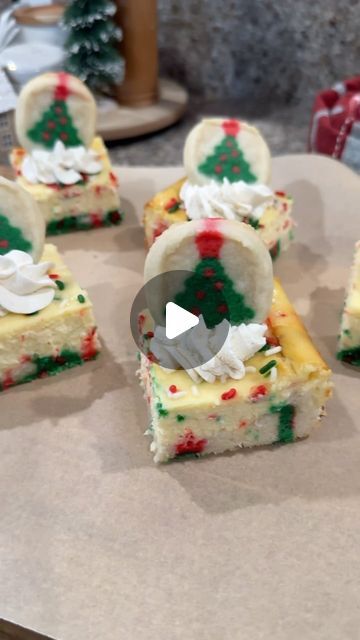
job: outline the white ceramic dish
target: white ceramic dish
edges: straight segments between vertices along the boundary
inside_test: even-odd
[[[13,45],[4,50],[0,55],[0,66],[5,67],[11,80],[16,88],[20,88],[29,80],[36,75],[48,71],[54,71],[62,69],[64,58],[64,52],[60,47],[45,43],[36,43],[32,42]]]

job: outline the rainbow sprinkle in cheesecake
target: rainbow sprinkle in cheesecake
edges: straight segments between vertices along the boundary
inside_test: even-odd
[[[205,119],[190,132],[184,147],[184,166],[187,178],[182,179],[157,194],[145,205],[144,216],[144,227],[148,247],[168,228],[173,224],[196,219],[221,218],[240,221],[251,225],[258,233],[274,258],[287,249],[293,237],[292,198],[283,191],[274,191],[269,187],[270,175],[270,153],[264,140],[257,130],[246,123],[235,120]]]
[[[43,74],[30,81],[20,94],[16,112],[16,124],[17,134],[22,147],[14,149],[11,154],[11,163],[16,173],[18,183],[31,194],[37,202],[46,224],[47,233],[51,235],[72,231],[120,224],[121,218],[118,181],[112,169],[107,151],[101,138],[95,137],[96,107],[93,96],[81,81],[74,77],[62,72]]]
[[[163,462],[187,454],[220,453],[242,447],[251,447],[279,442],[286,443],[308,436],[323,414],[326,401],[331,394],[331,372],[316,349],[278,280],[273,280],[270,256],[255,231],[247,225],[225,220],[202,220],[171,227],[156,242],[149,251],[145,265],[145,280],[181,267],[192,273],[183,284],[182,290],[172,291],[171,300],[203,318],[210,332],[205,347],[211,351],[213,331],[223,320],[230,324],[229,334],[222,348],[201,366],[191,364],[195,351],[200,348],[197,340],[191,340],[189,345],[163,339],[152,317],[146,309],[139,320],[145,348],[140,358],[139,373],[150,411],[150,425],[147,432],[152,438],[151,448],[155,462]],[[219,291],[227,302],[219,304]],[[189,364],[185,369],[181,364],[185,358]],[[163,353],[170,359],[164,366]]]

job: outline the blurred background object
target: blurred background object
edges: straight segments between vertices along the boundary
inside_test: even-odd
[[[121,84],[124,74],[124,63],[119,51],[116,46],[122,35],[122,30],[115,23],[113,18],[116,11],[116,4],[108,0],[72,0],[67,4],[63,17],[63,26],[66,33],[65,47],[66,53],[65,70],[83,80],[92,90],[109,91],[112,86]]]
[[[309,150],[314,153],[319,153],[328,155],[343,162],[356,171],[360,173],[360,76],[356,76],[345,81],[336,83],[333,87],[323,90],[317,95],[314,103],[309,135]]]
[[[270,0],[195,0],[157,0],[157,30],[159,50],[159,76],[170,78],[172,98],[179,86],[180,92],[173,104],[177,119],[186,105],[186,93],[181,93],[183,87],[189,92],[190,102],[186,117],[178,124],[162,133],[117,144],[112,147],[113,161],[129,164],[177,164],[181,162],[183,139],[194,122],[207,115],[228,115],[250,120],[261,129],[274,154],[306,151],[310,113],[314,97],[322,87],[331,86],[342,78],[350,77],[357,72],[360,49],[357,33],[360,5],[359,0],[342,0],[340,12],[338,1],[302,2],[287,0],[277,3]],[[131,25],[130,15],[139,11],[142,17],[154,7],[156,0],[117,0],[120,23],[125,32],[121,51],[131,70],[136,63],[146,79],[142,92],[151,96],[155,91],[154,70],[157,54],[145,46],[146,38],[140,35],[140,22]],[[139,107],[135,127],[128,118],[134,111],[121,111],[121,118],[125,131],[113,126],[120,118],[115,104],[105,99],[100,102],[100,116],[108,127],[110,138],[147,132],[146,116]],[[117,92],[120,101],[132,100],[129,80],[126,75],[124,85]],[[163,94],[161,82],[159,88],[161,108],[163,112],[173,99]],[[125,29],[133,29],[133,36],[129,39]],[[26,4],[52,4],[31,0]],[[145,71],[144,60],[150,65],[151,70]],[[141,24],[150,24],[152,19],[147,18]],[[26,3],[14,2],[12,6],[17,7]],[[10,3],[0,0],[3,8]],[[128,16],[120,17],[125,10]],[[85,0],[75,0],[76,5]],[[164,119],[163,125],[172,121]]]

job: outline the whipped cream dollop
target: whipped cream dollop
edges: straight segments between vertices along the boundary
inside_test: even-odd
[[[55,295],[56,285],[46,273],[54,266],[51,262],[46,262],[34,264],[31,256],[23,251],[13,250],[0,257],[0,316],[3,316],[10,312],[20,314],[30,314],[40,310],[46,307],[52,302]]]
[[[62,141],[58,140],[55,144],[53,150],[49,151],[39,149],[35,149],[29,154],[25,156],[22,165],[22,174],[30,183],[35,184],[39,183],[50,184],[59,183],[65,185],[73,185],[82,179],[82,174],[92,175],[100,172],[102,168],[102,164],[97,153],[91,149],[87,149],[83,146],[65,147]]]
[[[220,217],[230,220],[242,219],[249,216],[257,220],[260,219],[266,207],[274,201],[274,193],[268,186],[259,183],[249,184],[242,181],[230,183],[226,177],[222,183],[212,181],[205,185],[200,186],[186,181],[183,185],[180,192],[180,197],[183,202],[187,215],[191,219],[196,219]]]
[[[195,331],[186,332],[173,339],[167,339],[164,327],[157,326],[150,342],[150,349],[153,354],[162,365],[169,369],[185,369],[193,381],[197,383],[203,380],[212,383],[218,378],[222,380],[229,378],[240,380],[245,376],[246,372],[245,362],[267,343],[265,335],[268,325],[254,323],[229,326],[227,337],[222,347],[218,352],[214,349],[215,337],[215,332],[224,330],[224,323],[228,324],[227,319],[212,329],[208,329],[201,315]],[[196,366],[199,361],[205,362],[200,366]]]

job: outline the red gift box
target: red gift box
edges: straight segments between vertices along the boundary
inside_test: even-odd
[[[360,75],[335,84],[331,89],[324,90],[317,95],[313,108],[309,136],[309,151],[329,155],[340,160],[360,172]]]

